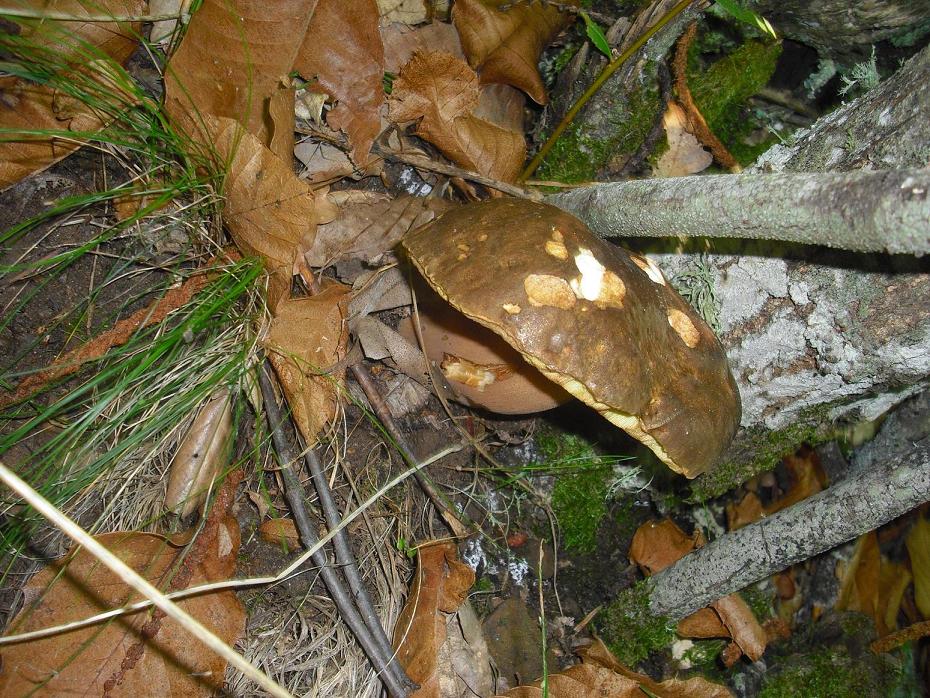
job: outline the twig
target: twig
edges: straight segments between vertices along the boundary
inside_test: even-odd
[[[38,9],[28,9],[0,8],[0,17],[11,17],[27,19],[46,20],[63,22],[96,23],[121,23],[154,22],[168,20],[176,20],[182,17],[181,13],[152,15],[88,15],[84,16],[73,13],[57,12]]]
[[[0,462],[0,480],[24,499],[27,503],[100,561],[124,582],[146,597],[150,602],[176,621],[199,640],[271,694],[283,698],[290,698],[291,694],[250,663],[211,631],[169,599],[164,594],[112,553],[89,534]]]
[[[692,22],[678,41],[672,66],[675,86],[679,101],[689,120],[692,132],[699,142],[710,149],[711,153],[720,165],[735,173],[739,172],[743,169],[726,147],[716,136],[710,128],[693,99],[687,80],[687,62],[689,49],[697,33],[697,22]]]
[[[925,620],[914,624],[876,640],[871,643],[870,648],[873,653],[879,654],[888,652],[907,642],[912,641],[930,635],[930,620]]]
[[[390,648],[391,644],[374,607],[372,600],[365,585],[362,580],[356,560],[349,543],[345,529],[340,526],[341,516],[315,450],[308,448],[303,455],[315,485],[328,529],[338,531],[333,541],[337,561],[347,581],[359,611],[365,623],[378,645],[385,648]],[[388,669],[396,674],[396,678],[411,692],[417,689],[417,684],[410,679],[399,664],[395,652],[389,652],[390,659]]]
[[[394,442],[406,462],[411,463],[417,462],[414,451],[404,435],[398,427],[366,368],[356,363],[351,369],[354,378],[365,393],[374,412]],[[456,537],[467,537],[471,532],[479,533],[473,524],[466,526],[447,500],[436,488],[424,471],[418,471],[415,475],[420,486],[441,515]]]
[[[534,173],[559,138],[583,107],[599,90],[608,79],[653,36],[668,23],[691,5],[694,0],[682,0],[668,12],[657,20],[655,24],[644,31],[642,35],[615,59],[608,64],[591,85],[571,107],[518,178],[518,182],[524,182]]]
[[[357,640],[391,696],[397,698],[404,698],[411,692],[406,686],[412,683],[395,659],[382,628],[380,633],[372,633],[361,616],[324,550],[320,548],[312,557],[313,561],[320,569],[323,580],[344,621]],[[267,366],[259,371],[259,381],[271,433],[282,467],[280,471],[285,484],[285,496],[290,508],[301,539],[306,548],[311,549],[319,542],[304,499],[301,485],[293,468],[298,457],[284,433],[284,419],[279,409]]]

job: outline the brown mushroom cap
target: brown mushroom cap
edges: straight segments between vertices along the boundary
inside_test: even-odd
[[[550,205],[517,199],[499,199],[455,208],[407,236],[403,242],[413,263],[437,292],[459,311],[502,337],[542,373],[649,447],[672,469],[692,478],[713,464],[731,440],[740,420],[740,399],[722,347],[708,326],[670,286],[652,261],[599,239],[580,220]]]
[[[451,306],[424,283],[415,284],[419,317],[423,346],[427,356],[441,372],[452,395],[460,402],[501,414],[525,414],[548,410],[570,400],[572,396],[540,373],[500,336],[471,320]],[[402,319],[397,329],[409,341],[417,345],[418,341],[412,317]]]

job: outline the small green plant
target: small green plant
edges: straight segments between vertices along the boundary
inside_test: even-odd
[[[415,558],[417,554],[417,547],[408,542],[406,538],[402,536],[398,536],[395,546],[399,552],[409,559]]]
[[[579,14],[585,24],[586,34],[588,38],[599,52],[603,54],[607,59],[612,59],[612,53],[607,39],[603,31],[600,27],[590,16],[587,12],[580,11]]]
[[[707,254],[702,254],[695,260],[691,266],[673,279],[673,284],[678,291],[701,316],[718,335],[721,330],[719,318],[720,302],[717,294],[714,273]]]
[[[754,27],[773,38],[778,38],[774,29],[767,19],[744,7],[740,3],[735,0],[716,0],[716,4],[727,13],[739,21]]]

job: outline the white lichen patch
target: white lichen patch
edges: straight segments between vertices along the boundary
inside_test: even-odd
[[[700,340],[700,333],[692,321],[686,314],[679,310],[675,309],[668,310],[668,323],[685,344],[690,348],[696,347]]]
[[[664,276],[654,261],[647,257],[636,254],[630,254],[632,260],[647,276],[653,282],[664,286],[666,283]]]
[[[549,306],[567,310],[573,308],[576,302],[576,297],[568,281],[560,277],[549,275],[543,275],[531,274],[524,279],[524,289],[530,304],[536,307]]]

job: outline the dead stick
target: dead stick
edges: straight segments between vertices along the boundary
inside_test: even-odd
[[[888,652],[907,642],[912,641],[930,635],[930,620],[916,623],[872,642],[870,648],[873,653],[879,654]]]
[[[648,580],[650,610],[655,615],[677,620],[728,594],[870,531],[930,500],[930,436],[914,444],[915,448],[900,456],[889,455],[889,461],[866,472],[858,473],[803,501],[766,518],[720,537],[704,547],[689,554]]]
[[[320,569],[322,578],[341,616],[360,645],[392,698],[405,698],[409,693],[398,679],[397,672],[390,670],[392,651],[390,647],[380,647],[369,631],[323,549],[310,557]],[[284,420],[278,406],[267,366],[258,371],[264,406],[275,447],[281,462],[281,473],[285,488],[285,496],[292,514],[302,542],[306,548],[312,548],[319,540],[309,514],[300,483],[292,466],[297,460],[297,454],[284,434]]]
[[[367,589],[362,580],[356,560],[349,543],[345,528],[341,527],[341,516],[328,481],[323,472],[322,465],[314,449],[306,449],[304,456],[319,497],[327,527],[331,531],[337,531],[333,541],[337,562],[341,567],[358,608],[368,628],[380,646],[390,648],[391,644],[381,623]],[[393,651],[388,668],[395,672],[397,679],[411,692],[417,689],[417,684],[410,679],[401,667]]]

